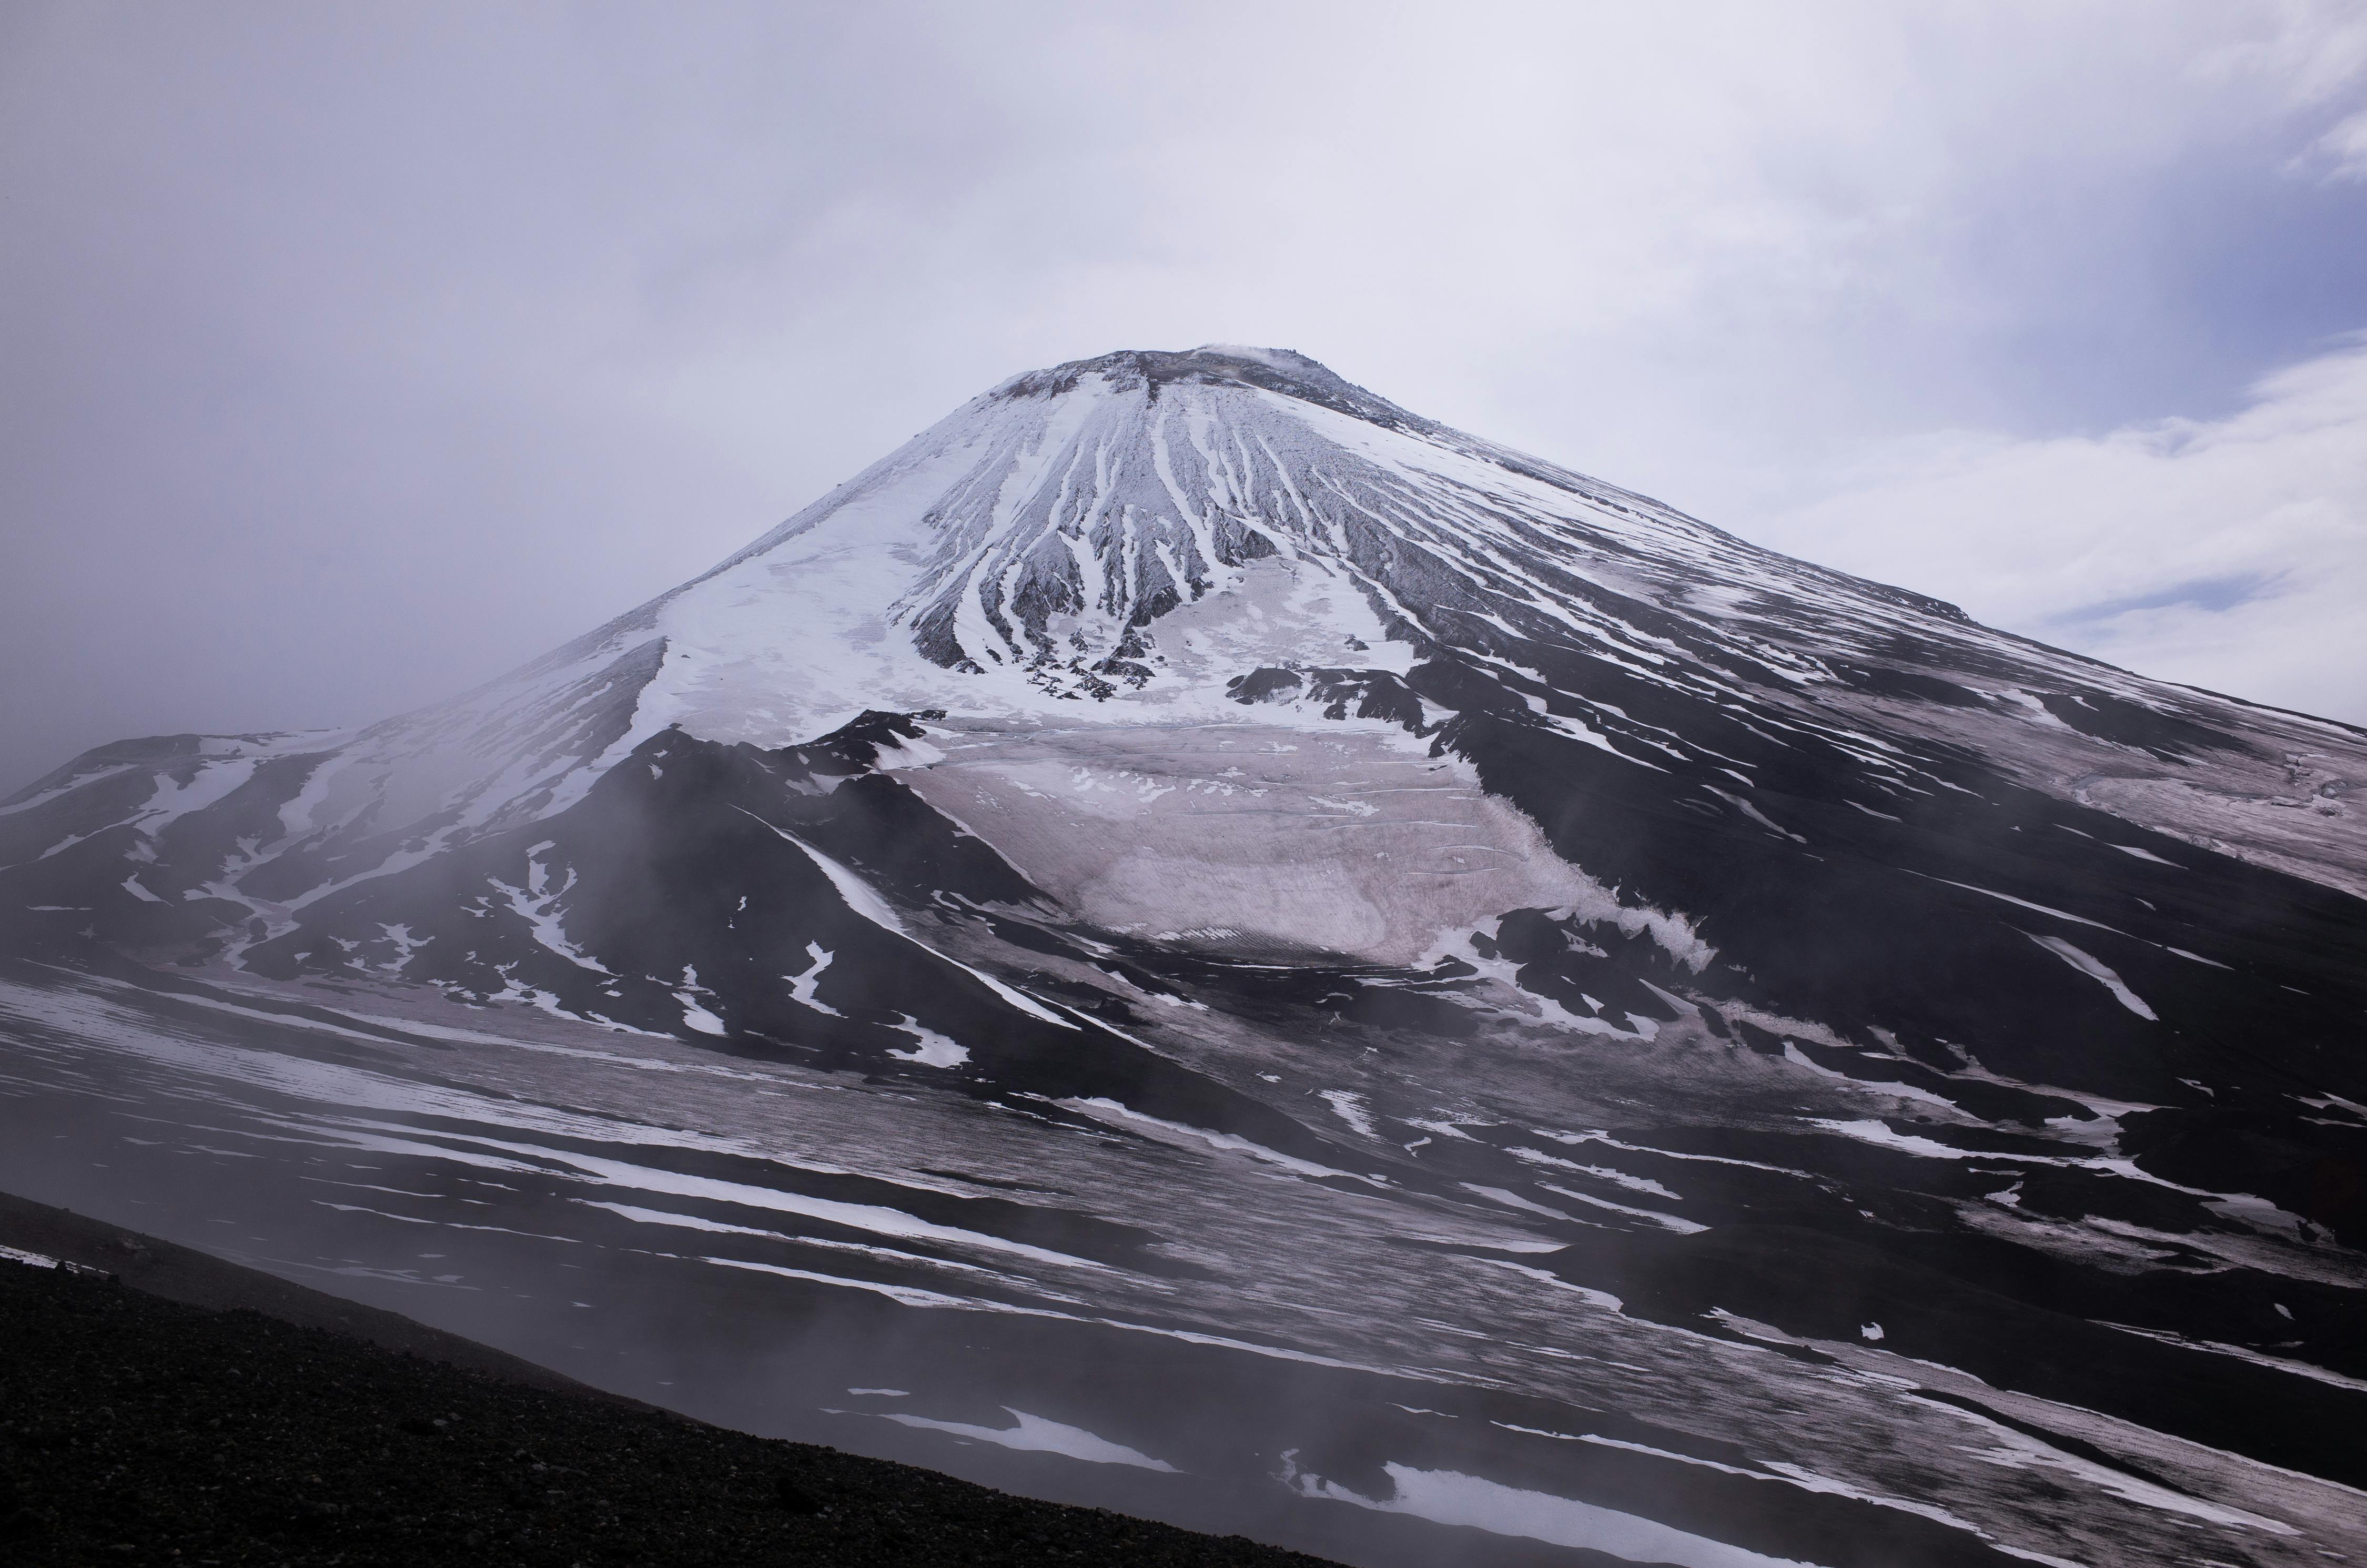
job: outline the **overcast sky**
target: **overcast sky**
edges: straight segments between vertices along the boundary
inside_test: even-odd
[[[1956,600],[1979,618],[2171,679],[2367,722],[2367,5],[2171,0],[1741,5],[900,4],[8,4],[0,6],[0,793],[91,744],[129,734],[363,723],[471,686],[695,574],[1000,378],[1111,348],[1246,342],[1297,348],[1409,407],[1650,494],[1765,544]]]

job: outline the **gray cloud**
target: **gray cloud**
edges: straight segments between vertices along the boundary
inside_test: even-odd
[[[1839,3],[1793,8],[1523,6],[306,6],[247,2],[203,8],[23,4],[0,14],[0,491],[11,568],[0,577],[0,786],[121,733],[364,722],[472,684],[694,573],[1001,376],[1112,347],[1249,340],[1295,347],[1422,411],[1597,472],[1807,555],[1854,561],[1874,468],[1939,442],[2038,443],[2245,416],[2248,384],[2367,324],[2367,219],[2348,153],[2367,76],[2367,26],[2341,6],[2004,5],[1959,13]],[[2166,600],[2079,621],[2134,628],[2107,655],[2266,699],[2358,710],[2357,692],[2275,685],[2307,661],[2212,653]],[[1927,517],[1900,515],[1889,574],[2023,626],[2061,626],[2074,608],[1955,552]],[[2314,581],[2336,535],[2275,529],[2178,581]],[[2098,574],[2090,607],[2178,587]]]

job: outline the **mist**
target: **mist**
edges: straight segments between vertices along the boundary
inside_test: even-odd
[[[1850,3],[1643,16],[1614,6],[966,7],[302,7],[24,4],[0,17],[0,456],[9,571],[0,576],[0,789],[122,735],[361,725],[471,687],[691,576],[1003,376],[1114,348],[1233,341],[1291,347],[1426,415],[1646,492],[1757,540],[1959,602],[1983,619],[2153,674],[2355,721],[2367,718],[2356,604],[2367,583],[2367,400],[2351,333],[2365,325],[2367,24],[2334,5],[2011,6],[1915,14]]]

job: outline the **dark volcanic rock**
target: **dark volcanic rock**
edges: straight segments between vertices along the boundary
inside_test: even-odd
[[[296,1327],[244,1307],[215,1312],[165,1301],[103,1277],[0,1262],[0,1541],[13,1564],[315,1562],[411,1568],[419,1564],[1032,1564],[1060,1561],[1313,1568],[1319,1560],[1240,1540],[1202,1536],[1105,1512],[1021,1499],[903,1465],[733,1433],[583,1392],[528,1386],[323,1329]]]

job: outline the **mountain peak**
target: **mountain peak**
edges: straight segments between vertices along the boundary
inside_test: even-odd
[[[1185,350],[1125,349],[1023,374],[1002,384],[988,395],[994,399],[1041,398],[1069,393],[1088,377],[1097,377],[1118,392],[1146,389],[1154,400],[1163,388],[1181,382],[1255,388],[1324,406],[1391,428],[1425,429],[1429,423],[1342,377],[1319,361],[1296,350],[1229,344],[1210,344]]]

